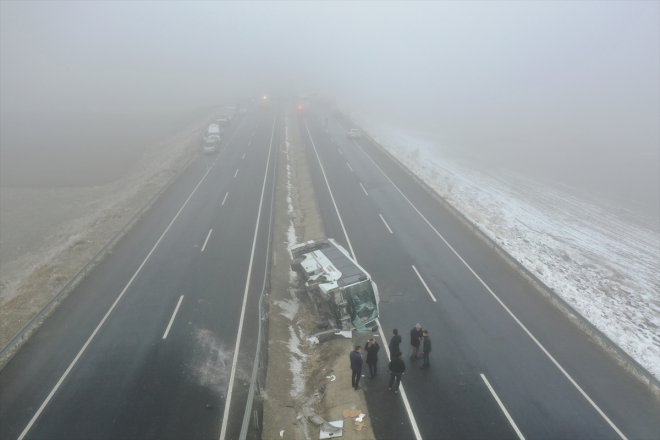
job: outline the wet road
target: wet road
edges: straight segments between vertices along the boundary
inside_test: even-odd
[[[270,108],[261,108],[235,119],[227,130],[225,145],[217,155],[201,156],[177,179],[96,268],[81,283],[0,373],[0,438],[52,439],[201,438],[237,438],[245,410],[247,386],[254,359],[258,299],[264,285],[272,204],[275,155],[281,136],[281,120]]]
[[[371,274],[381,290],[381,327],[388,339],[394,327],[402,333],[405,354],[409,346],[408,332],[417,321],[429,330],[433,345],[430,369],[420,369],[420,362],[406,359],[408,370],[404,377],[405,399],[387,392],[386,373],[374,381],[364,380],[369,408],[377,438],[474,439],[526,438],[543,439],[656,439],[660,437],[660,405],[653,395],[550,303],[534,286],[409,174],[402,169],[369,138],[349,139],[347,121],[325,108],[312,106],[299,113],[314,182],[327,234],[341,242]],[[387,369],[384,355],[380,361],[381,373]]]

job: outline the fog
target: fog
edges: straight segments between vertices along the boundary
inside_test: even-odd
[[[339,106],[428,137],[452,153],[488,161],[494,168],[514,170],[572,186],[660,219],[660,5],[657,1],[392,3],[362,2],[313,3],[147,2],[1,2],[0,118],[3,185],[28,185],[35,179],[47,185],[76,185],[58,167],[90,167],[101,171],[107,161],[128,162],[145,143],[186,124],[219,103],[246,100],[263,93],[285,96],[316,93],[333,99]],[[106,180],[118,177],[107,172]]]

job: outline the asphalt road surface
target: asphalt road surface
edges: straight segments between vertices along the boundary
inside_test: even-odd
[[[596,440],[626,438],[656,440],[660,438],[660,405],[648,389],[631,376],[550,303],[532,285],[367,138],[347,138],[348,122],[325,108],[312,105],[299,112],[318,200],[328,236],[339,240],[370,273],[380,288],[381,329],[388,340],[394,327],[403,335],[402,349],[407,366],[401,398],[387,391],[387,359],[381,355],[379,377],[363,381],[376,438],[383,439],[592,439]],[[408,359],[409,331],[417,322],[429,329],[433,347],[429,369],[421,369],[421,360]]]
[[[263,107],[236,118],[228,129],[224,146],[217,155],[201,156],[176,180],[98,266],[81,283],[0,373],[0,439],[125,439],[129,438],[198,439],[237,438],[241,427],[255,351],[257,303],[265,278],[277,146],[282,134],[282,122],[272,109]]]
[[[0,373],[0,439],[237,438],[245,410],[248,383],[254,360],[258,298],[263,288],[266,271],[276,150],[283,131],[281,112],[264,106],[236,119],[228,131],[225,146],[217,155],[199,157],[84,280]],[[340,241],[375,278],[381,294],[381,328],[388,339],[394,327],[402,332],[404,354],[408,348],[408,331],[417,321],[430,330],[433,346],[429,370],[406,357],[407,370],[400,396],[387,391],[386,356],[382,353],[377,379],[362,381],[377,439],[660,439],[660,405],[653,395],[560,313],[515,270],[368,139],[348,139],[346,122],[323,108],[311,107],[299,113],[317,196],[327,234]]]

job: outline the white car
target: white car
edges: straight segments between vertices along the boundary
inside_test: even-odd
[[[205,144],[203,147],[203,153],[208,154],[213,154],[217,152],[218,150],[217,146],[214,144]]]
[[[221,132],[221,130],[220,126],[216,123],[211,123],[207,129],[207,136],[211,136],[215,135],[219,136]]]
[[[353,128],[349,130],[347,134],[349,138],[361,138],[362,134],[361,130],[357,128]]]
[[[218,152],[221,143],[221,139],[219,135],[209,135],[204,138],[202,148],[203,153],[208,154],[212,154]]]

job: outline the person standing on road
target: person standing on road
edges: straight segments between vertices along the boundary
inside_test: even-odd
[[[397,394],[398,392],[402,376],[405,371],[405,364],[401,357],[401,352],[394,352],[392,355],[392,359],[389,364],[390,375],[390,379],[388,389],[390,392],[394,389],[394,393]]]
[[[422,342],[423,358],[423,363],[422,368],[428,368],[429,366],[429,357],[431,350],[431,340],[426,329],[422,333],[423,338]]]
[[[352,385],[355,390],[357,390],[359,385],[359,381],[361,376],[363,361],[361,352],[362,350],[361,346],[357,345],[353,351],[349,354],[350,361],[350,365],[352,372]]]
[[[389,343],[389,349],[392,356],[396,353],[400,353],[400,344],[402,340],[401,336],[399,334],[398,329],[393,329],[393,335]]]
[[[418,323],[411,329],[410,334],[411,354],[410,359],[416,359],[419,352],[420,342],[422,335],[421,330],[422,332],[421,324]]]
[[[372,379],[376,376],[377,370],[378,353],[380,346],[374,338],[370,338],[367,344],[365,349],[367,353],[366,362],[369,368],[370,376]]]

